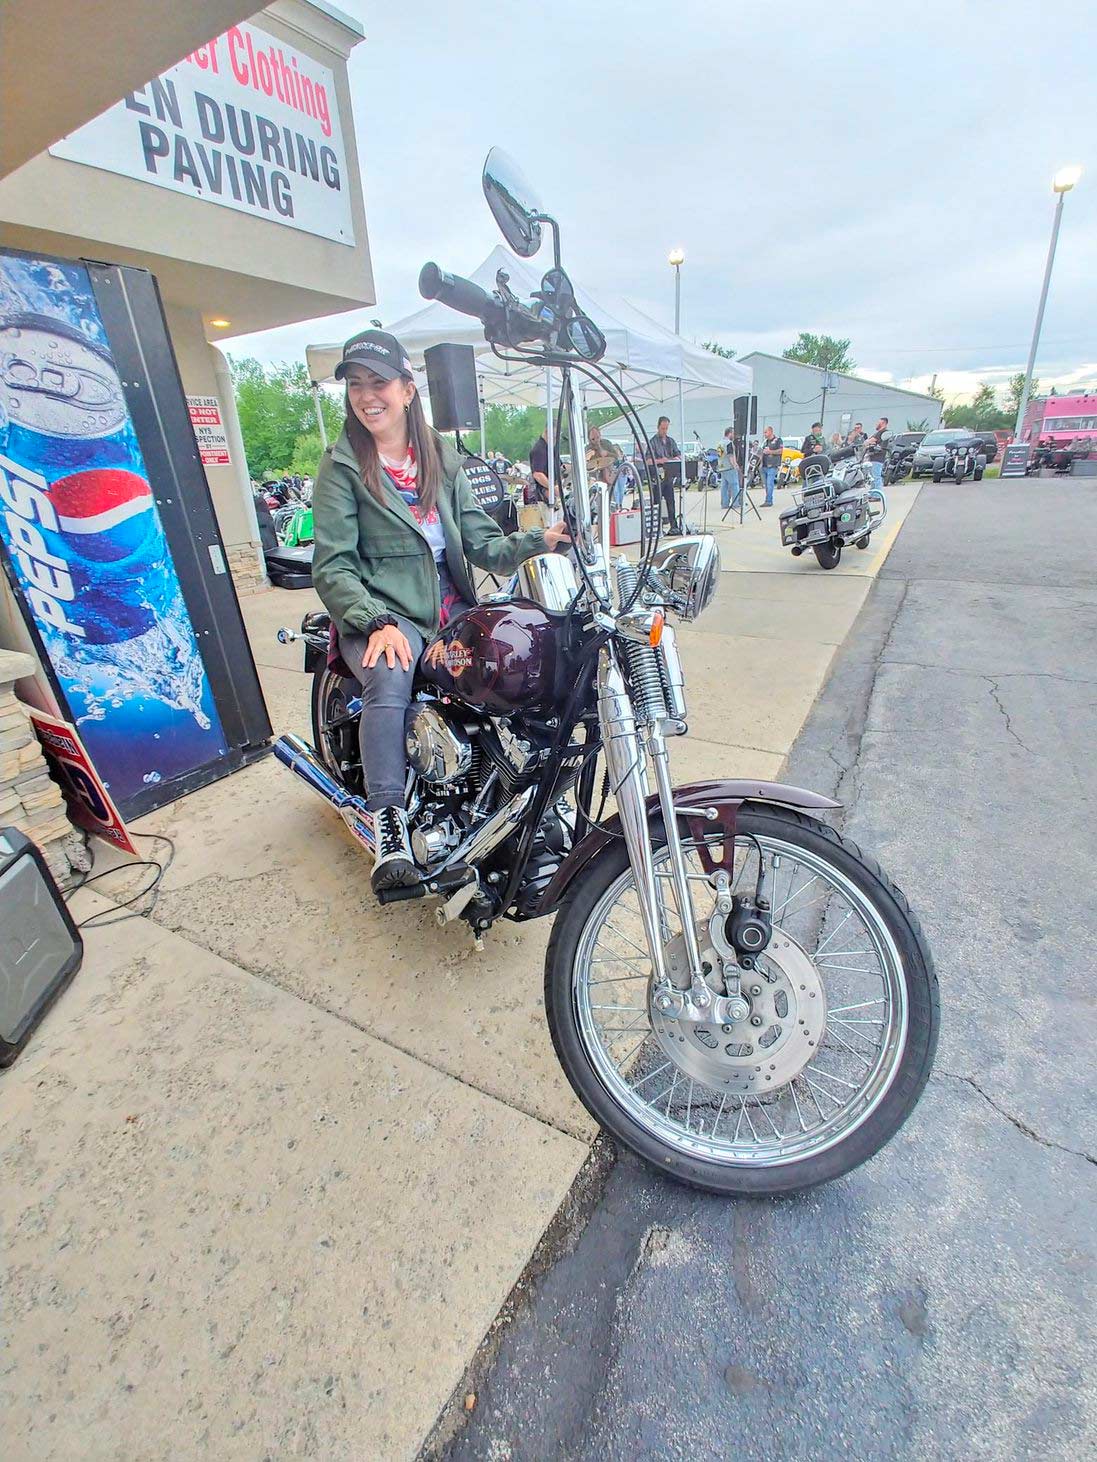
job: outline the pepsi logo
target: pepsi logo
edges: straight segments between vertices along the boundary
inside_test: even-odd
[[[59,527],[64,534],[80,535],[80,555],[100,561],[108,561],[127,557],[143,540],[154,525],[151,517],[153,498],[149,483],[139,475],[123,469],[104,468],[80,471],[58,479],[48,488],[48,497],[56,513]]]

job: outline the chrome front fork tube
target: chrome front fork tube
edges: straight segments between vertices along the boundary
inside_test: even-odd
[[[689,994],[692,1004],[703,1007],[708,1002],[709,990],[703,978],[690,887],[676,819],[666,741],[662,733],[654,729],[647,737],[647,749],[651,756],[666,835],[672,889],[683,932],[688,968],[668,977],[664,955],[667,934],[655,871],[648,816],[643,750],[628,689],[611,650],[607,646],[600,651],[598,675],[598,702],[607,766],[636,883],[637,895],[657,986],[669,983]]]
[[[623,675],[609,646],[599,652],[597,687],[600,722],[608,771],[635,880],[638,900],[656,983],[665,985],[667,978],[663,951],[664,943],[647,812],[643,754],[631,700]]]
[[[690,988],[692,1004],[704,1008],[708,1003],[709,992],[703,975],[689,880],[679,832],[671,779],[667,743],[661,731],[652,728],[648,736],[647,747],[653,764],[667,842],[667,851],[673,892],[683,932],[686,956],[689,967],[689,980],[679,988]]]

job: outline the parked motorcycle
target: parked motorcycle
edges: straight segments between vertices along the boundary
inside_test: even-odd
[[[838,566],[843,548],[852,544],[860,550],[868,549],[872,533],[882,526],[887,514],[886,496],[872,484],[872,479],[858,457],[858,449],[848,447],[837,450],[831,458],[820,453],[803,459],[800,464],[803,485],[792,507],[780,513],[781,542],[797,557],[811,547],[821,567],[830,570]]]
[[[672,785],[667,743],[688,730],[685,676],[670,616],[695,622],[713,602],[721,570],[715,539],[705,533],[660,542],[657,475],[642,424],[613,373],[599,366],[606,340],[580,308],[561,262],[560,231],[506,157],[493,149],[484,168],[484,192],[511,249],[530,258],[551,230],[553,262],[531,304],[517,299],[501,270],[493,293],[428,263],[420,274],[420,291],[478,319],[499,357],[558,371],[560,410],[572,442],[587,438],[579,379],[595,383],[623,414],[636,440],[641,490],[648,503],[636,561],[609,555],[607,485],[588,481],[583,458],[574,459],[568,518],[575,552],[535,557],[520,566],[516,585],[456,617],[425,647],[406,724],[409,822],[421,883],[381,893],[382,902],[430,896],[440,925],[463,919],[479,937],[499,921],[555,916],[545,964],[545,1004],[554,1049],[578,1097],[606,1131],[660,1170],[702,1188],[726,1194],[788,1192],[836,1177],[878,1152],[909,1116],[928,1078],[937,1038],[938,996],[930,951],[904,896],[872,859],[818,818],[834,801],[796,787],[742,778]],[[329,619],[317,612],[302,621],[306,670],[312,674],[313,748],[293,735],[278,739],[276,756],[335,807],[366,850],[375,847],[359,757],[357,684],[331,655]]]
[[[883,485],[893,485],[905,479],[912,471],[914,455],[918,444],[913,442],[906,444],[893,446],[889,449],[882,473]]]
[[[974,436],[963,438],[953,438],[943,444],[934,458],[932,480],[939,484],[946,476],[960,484],[970,475],[974,481],[982,481],[986,464],[986,448],[981,438]]]

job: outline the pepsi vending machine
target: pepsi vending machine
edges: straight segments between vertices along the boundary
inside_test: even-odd
[[[4,251],[0,253],[0,557],[61,715],[75,726],[123,818],[133,818],[234,770],[267,749],[271,728],[210,498],[154,277],[144,270]]]

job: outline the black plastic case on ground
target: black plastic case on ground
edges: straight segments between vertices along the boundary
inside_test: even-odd
[[[11,1065],[44,1015],[81,966],[84,944],[38,846],[14,828],[0,828],[0,1064],[2,1068]]]

